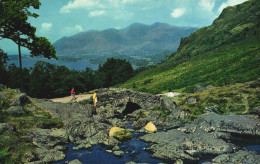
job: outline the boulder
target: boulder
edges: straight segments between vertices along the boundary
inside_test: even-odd
[[[23,105],[27,103],[31,103],[31,102],[29,98],[25,93],[22,93],[16,96],[12,99],[11,100],[11,105],[14,106],[19,106]]]
[[[116,134],[117,133],[121,131],[125,130],[125,129],[117,127],[112,127],[109,132],[109,136],[112,137],[114,137]]]
[[[152,132],[156,132],[157,130],[156,126],[155,126],[151,121],[147,123],[145,127],[144,127],[146,131]]]
[[[196,85],[194,89],[194,92],[204,91],[202,90],[206,89],[202,86],[198,85]]]
[[[162,98],[161,103],[162,108],[166,110],[173,111],[176,107],[176,103],[171,100],[164,98]]]
[[[68,141],[68,136],[65,130],[63,129],[33,129],[29,132],[28,137],[32,139],[34,145],[41,148],[52,149],[56,146],[62,144],[66,144]]]
[[[69,162],[68,164],[82,164],[82,162],[81,162],[77,159],[74,160]]]
[[[214,164],[218,163],[225,164],[229,164],[233,163],[240,164],[255,164],[260,163],[260,156],[257,152],[251,151],[247,151],[241,150],[239,151],[234,153],[228,154],[223,154],[216,157],[210,162],[204,163],[207,164]]]
[[[258,106],[254,108],[253,109],[251,113],[256,114],[259,116],[260,116],[260,106]]]
[[[235,134],[256,136],[260,136],[260,119],[256,119],[254,115],[238,115],[234,114],[222,115],[209,111],[204,114],[195,120],[191,123],[184,124],[186,125],[182,127],[179,129],[187,133],[194,132],[197,128],[201,128],[209,132],[218,131],[222,132]]]
[[[217,155],[231,152],[236,149],[235,145],[225,142],[224,140],[215,138],[212,134],[202,129],[197,128],[194,132],[187,134],[178,130],[173,129],[166,132],[160,132],[148,134],[140,137],[140,139],[147,142],[151,142],[151,147],[147,149],[153,153],[152,157],[173,161],[175,161],[178,159],[192,160],[193,161],[199,160],[200,157],[204,155]]]
[[[187,103],[189,104],[193,104],[197,103],[195,98],[191,97],[187,98]]]
[[[119,157],[123,157],[124,153],[124,151],[114,151],[113,153],[114,155]]]
[[[116,127],[114,127],[110,129],[109,134],[110,137],[114,137],[120,140],[120,141],[127,140],[132,138],[132,136],[130,132],[131,131],[126,130],[122,128]]]
[[[7,112],[10,114],[14,114],[19,115],[24,113],[24,111],[22,107],[20,106],[11,106],[11,107],[7,109]]]
[[[8,123],[0,123],[0,132],[3,131],[14,131],[15,129],[15,128],[12,124]]]

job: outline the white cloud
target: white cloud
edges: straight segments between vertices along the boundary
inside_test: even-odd
[[[82,26],[78,25],[76,25],[72,27],[65,27],[63,31],[62,30],[62,35],[69,36],[75,34],[79,32],[82,32],[83,30]]]
[[[44,32],[48,31],[52,28],[52,24],[50,23],[42,23],[41,27],[41,31]]]
[[[177,8],[176,10],[175,8],[171,14],[172,17],[174,18],[178,18],[182,16],[186,11],[186,9],[184,8]]]
[[[103,5],[102,6],[100,2],[99,4],[99,0],[75,0],[73,1],[69,1],[69,3],[65,6],[63,6],[60,10],[61,13],[69,13],[72,11],[70,10],[82,8],[84,9],[88,9],[92,7],[102,7]]]
[[[228,6],[233,6],[239,4],[240,4],[246,1],[247,0],[229,0],[226,2],[222,3],[218,10],[219,12],[223,12],[221,11]]]
[[[80,32],[84,30],[83,29],[82,27],[83,26],[78,25],[74,26],[74,29]]]
[[[199,5],[202,9],[207,11],[212,12],[213,9],[215,5],[215,0],[200,0]]]
[[[105,13],[105,11],[103,10],[96,10],[91,12],[90,12],[89,16],[93,17],[96,16],[104,15]]]
[[[137,2],[137,0],[122,0],[122,3],[133,3]]]

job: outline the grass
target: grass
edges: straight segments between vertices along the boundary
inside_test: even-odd
[[[119,87],[125,88],[129,88],[140,91],[156,94],[171,90],[184,90],[186,93],[192,91],[195,85],[199,84],[205,86],[207,85],[222,86],[254,80],[260,77],[260,59],[259,55],[260,49],[260,28],[259,14],[255,14],[260,10],[260,1],[256,0],[251,0],[239,5],[224,9],[220,16],[216,19],[212,25],[199,29],[187,37],[182,39],[177,52],[168,57],[166,61],[158,65],[138,74]]]
[[[5,130],[0,130],[0,163],[23,163],[24,155],[28,152],[34,151],[36,147],[32,143],[32,141],[28,140],[26,136],[27,136],[29,131],[33,128],[59,128],[63,127],[63,122],[59,119],[52,117],[50,113],[37,108],[34,104],[26,104],[22,106],[24,113],[22,114],[11,114],[6,111],[10,105],[10,99],[16,96],[16,93],[10,89],[4,89],[0,90],[6,95],[8,95],[8,99],[4,102],[0,109],[0,123],[7,123],[15,127],[15,131]]]
[[[134,89],[140,91],[149,92],[154,94],[163,92],[169,90],[174,90],[181,89],[187,92],[189,92],[198,84],[205,86],[208,85],[223,86],[240,82],[244,82],[257,79],[260,75],[260,69],[259,65],[260,61],[259,55],[260,47],[260,39],[258,40],[248,40],[238,43],[234,45],[230,45],[224,46],[214,51],[208,52],[205,54],[200,55],[184,62],[178,65],[176,65],[172,62],[169,61],[152,69],[146,71],[139,74],[125,83],[119,87]]]
[[[252,81],[244,83],[238,83],[230,85],[227,85],[223,87],[213,87],[209,89],[203,91],[190,94],[186,94],[185,96],[179,98],[178,106],[188,112],[190,119],[196,118],[204,112],[208,108],[210,108],[217,113],[222,114],[234,113],[239,114],[249,114],[254,107],[260,106],[260,80],[255,80],[257,81]],[[195,98],[197,102],[194,104],[188,104],[187,99],[191,97]]]

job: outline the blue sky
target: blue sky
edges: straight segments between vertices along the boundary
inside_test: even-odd
[[[71,36],[80,32],[91,30],[101,30],[111,28],[121,29],[126,27],[133,23],[152,24],[156,22],[166,23],[177,26],[201,27],[210,25],[220,14],[223,8],[241,3],[247,0],[41,0],[42,5],[39,10],[33,10],[40,15],[37,19],[33,18],[29,19],[30,23],[37,28],[37,35],[46,37],[53,43],[64,36]],[[9,40],[4,39],[0,41],[0,48],[10,54],[17,54],[17,46]],[[27,49],[22,49],[22,53],[28,53]]]

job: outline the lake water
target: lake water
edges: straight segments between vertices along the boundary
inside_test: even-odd
[[[49,63],[58,65],[59,66],[64,65],[70,69],[72,70],[73,69],[79,71],[85,70],[87,66],[89,68],[96,70],[98,69],[98,65],[96,64],[92,64],[87,60],[81,60],[73,62],[64,61],[52,59],[48,59],[40,57],[36,57],[32,58],[29,56],[22,56],[22,64],[23,68],[28,68],[33,67],[36,62],[39,61],[44,61]],[[13,63],[17,66],[19,67],[19,60],[18,56],[9,56],[10,60],[7,62],[8,64],[9,65]]]

